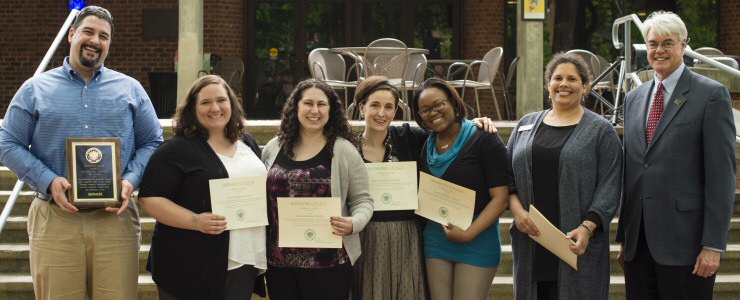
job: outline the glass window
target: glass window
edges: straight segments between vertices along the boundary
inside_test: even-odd
[[[392,38],[401,39],[401,33],[402,7],[400,3],[364,3],[362,6],[362,30],[363,36],[362,45],[366,45],[375,40],[381,38]]]
[[[306,48],[308,52],[316,48],[328,48],[344,46],[345,38],[345,4],[340,4],[319,3],[321,4],[308,4],[307,22],[306,26],[307,30],[307,39]]]
[[[428,49],[429,53],[426,59],[449,59],[452,57],[450,48],[452,44],[453,30],[451,14],[453,9],[451,4],[424,4],[415,6],[415,14],[414,47]]]
[[[252,75],[257,90],[255,105],[260,106],[267,106],[279,111],[279,107],[283,104],[292,89],[293,73],[291,69],[291,64],[294,53],[294,38],[293,34],[294,18],[294,3],[257,3],[256,8],[256,19],[254,24],[255,36],[254,48],[255,70]]]

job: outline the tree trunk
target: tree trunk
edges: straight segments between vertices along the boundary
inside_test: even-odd
[[[581,0],[555,0],[555,23],[553,27],[553,38],[552,51],[555,53],[572,49],[574,44],[576,29],[575,31],[576,21],[578,17],[578,8]]]

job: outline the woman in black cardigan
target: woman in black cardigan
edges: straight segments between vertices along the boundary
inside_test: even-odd
[[[185,99],[178,107],[173,120],[174,137],[161,145],[153,155],[145,171],[139,195],[142,209],[157,220],[153,236],[147,267],[157,285],[160,299],[247,299],[251,296],[254,279],[260,269],[266,268],[264,227],[249,228],[226,231],[226,217],[211,213],[211,202],[209,190],[209,180],[223,178],[266,175],[266,170],[260,159],[260,151],[253,137],[244,131],[242,104],[223,79],[217,76],[206,76],[198,79],[191,87]],[[241,245],[239,251],[230,251],[230,243]]]

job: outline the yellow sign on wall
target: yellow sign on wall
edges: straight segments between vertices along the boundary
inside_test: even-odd
[[[526,0],[522,1],[523,5],[523,20],[544,20],[545,14],[546,0]]]

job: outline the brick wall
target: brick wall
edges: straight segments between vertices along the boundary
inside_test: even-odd
[[[719,38],[720,48],[726,55],[735,55],[740,56],[740,34],[737,33],[740,31],[740,0],[719,0],[720,24],[720,31]]]
[[[14,9],[0,8],[0,55],[0,115],[0,119],[4,116],[7,106],[17,90],[26,79],[32,76],[69,12],[67,1],[27,0],[16,2]],[[177,46],[177,38],[141,38],[141,13],[143,9],[170,9],[178,7],[178,0],[140,0],[118,1],[98,1],[90,0],[89,5],[101,5],[110,10],[114,18],[115,26],[109,55],[105,63],[108,67],[124,73],[140,81],[149,93],[148,72],[174,71],[173,61]],[[216,53],[224,58],[243,57],[243,0],[221,0],[219,1],[204,1],[204,52]],[[69,54],[69,45],[65,36],[49,66],[51,68],[60,66],[64,57]]]
[[[24,80],[31,76],[37,67],[65,19],[68,13],[67,6],[63,1],[58,1],[54,4],[49,4],[44,1],[16,1],[12,9],[5,5],[0,8],[0,54],[0,111],[3,116],[7,109],[7,105]],[[55,64],[60,58],[56,57],[50,61]],[[45,26],[41,24],[59,24],[59,26]]]
[[[68,14],[68,2],[41,0],[14,1],[13,8],[0,7],[0,52],[0,119],[4,116],[8,104],[20,85],[32,75]],[[177,39],[153,38],[141,39],[141,10],[146,9],[178,8],[178,0],[137,0],[115,1],[90,0],[90,5],[103,5],[111,11],[115,19],[116,25],[109,56],[105,65],[136,78],[149,91],[148,72],[173,71],[173,60],[177,45]],[[243,0],[221,0],[217,1],[204,1],[204,52],[216,53],[224,58],[243,58],[244,33]],[[478,0],[464,0],[463,12],[464,16],[463,59],[479,59],[491,48],[504,45],[504,1]],[[722,50],[731,55],[740,55],[740,4],[740,0],[721,0],[720,5],[720,42]],[[482,112],[486,116],[496,116],[489,92],[480,91]],[[51,61],[50,67],[60,66],[63,58],[68,54],[69,46],[65,38]],[[468,103],[474,106],[473,94],[471,90],[466,96]],[[503,96],[500,92],[497,96],[503,113]]]
[[[505,1],[475,0],[466,0],[464,3],[464,30],[463,53],[464,59],[480,59],[491,49],[497,47],[504,47],[505,36]],[[495,108],[493,104],[493,98],[489,90],[479,90],[479,100],[481,107],[481,115],[488,116],[496,120]],[[466,102],[475,107],[474,93],[472,89],[467,89],[465,97]],[[505,112],[503,104],[504,102],[502,93],[498,92],[496,96],[503,116]],[[504,71],[503,58],[498,70]],[[507,52],[506,47],[503,52]],[[496,78],[496,83],[500,80]]]
[[[218,1],[204,1],[204,50],[205,53],[215,53],[219,55],[223,58],[237,58],[243,60],[244,50],[244,2],[251,3],[251,1],[235,0],[220,0]]]

